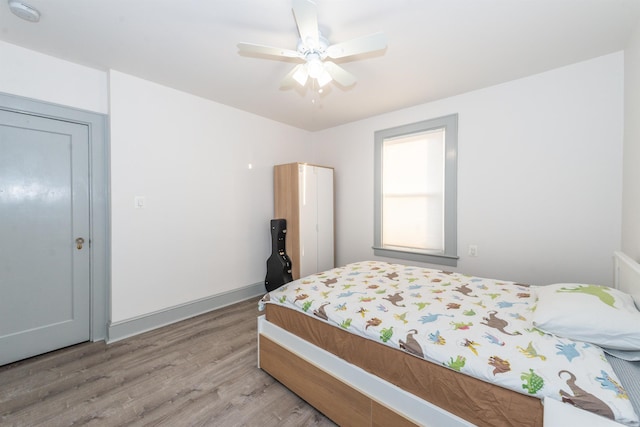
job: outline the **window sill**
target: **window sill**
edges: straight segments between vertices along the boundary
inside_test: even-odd
[[[374,255],[384,257],[394,258],[412,261],[455,267],[457,266],[458,256],[452,255],[428,253],[415,251],[373,247]]]

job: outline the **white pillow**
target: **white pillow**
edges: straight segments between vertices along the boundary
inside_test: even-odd
[[[572,283],[561,283],[532,288],[537,295],[537,302],[533,317],[533,324],[539,329],[559,336],[592,343],[604,347],[621,350],[640,350],[640,312],[636,308],[631,296],[616,289],[604,286]]]

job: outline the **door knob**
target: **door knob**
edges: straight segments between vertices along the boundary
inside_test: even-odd
[[[84,243],[84,239],[81,237],[77,237],[75,241],[77,246],[77,249],[80,250],[82,249]]]

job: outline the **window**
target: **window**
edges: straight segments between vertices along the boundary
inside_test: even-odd
[[[374,251],[375,255],[452,266],[457,266],[456,204],[457,198],[457,114],[447,116],[375,132]]]

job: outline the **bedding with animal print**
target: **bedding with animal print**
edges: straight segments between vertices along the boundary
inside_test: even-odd
[[[469,276],[458,273],[373,261],[365,261],[336,268],[291,282],[265,295],[260,304],[273,303],[296,309],[335,326],[474,377],[522,393],[541,398],[550,397],[632,426],[640,424],[626,393],[600,347],[584,342],[569,340],[535,329],[530,318],[536,303],[531,287],[524,284]]]

